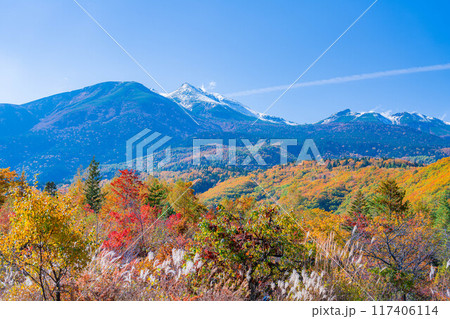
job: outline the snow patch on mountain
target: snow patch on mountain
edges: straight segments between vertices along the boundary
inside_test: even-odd
[[[237,101],[226,97],[218,93],[209,92],[208,93],[204,87],[198,88],[188,83],[184,83],[180,88],[175,91],[168,94],[161,94],[164,96],[170,98],[188,110],[194,112],[198,110],[205,111],[211,110],[217,107],[221,107],[233,110],[249,117],[263,121],[273,123],[278,123],[290,125],[298,125],[298,124],[281,118],[260,113],[253,110]]]
[[[342,122],[340,123],[357,122],[362,121],[366,122],[370,120],[376,120],[382,122],[386,124],[399,125],[404,121],[408,119],[419,122],[429,123],[434,122],[440,122],[449,125],[449,123],[443,121],[437,118],[427,116],[417,112],[405,112],[393,114],[389,112],[378,113],[373,111],[365,112],[355,112],[348,109],[337,113],[315,124],[326,124],[335,123]]]
[[[348,123],[364,123],[385,124],[399,126],[406,126],[425,132],[441,136],[450,136],[450,124],[440,119],[429,116],[427,116],[417,112],[406,112],[391,114],[391,112],[377,113],[373,111],[367,112],[354,112],[349,109],[337,113],[315,124],[323,125],[335,123],[339,123],[343,124]]]

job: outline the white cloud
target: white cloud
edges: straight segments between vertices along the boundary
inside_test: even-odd
[[[394,76],[426,72],[449,70],[450,68],[450,63],[444,64],[421,67],[414,67],[410,68],[385,71],[355,75],[340,77],[333,78],[329,79],[298,83],[292,86],[292,88],[298,88],[312,86],[318,86],[331,84],[335,84],[358,81],[372,79]],[[251,95],[267,93],[277,91],[283,91],[289,88],[290,85],[282,85],[278,86],[275,86],[257,89],[236,92],[226,95],[232,97],[246,96]]]
[[[210,90],[214,90],[216,87],[217,83],[215,81],[211,81],[208,86],[209,91]]]

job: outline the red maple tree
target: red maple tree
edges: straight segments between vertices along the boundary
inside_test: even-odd
[[[120,176],[111,183],[113,195],[115,196],[116,209],[109,213],[113,223],[112,230],[108,233],[108,238],[103,245],[105,248],[114,250],[123,254],[127,253],[132,254],[146,254],[145,243],[145,235],[148,229],[157,219],[161,209],[142,204],[141,191],[143,184],[134,170],[120,170]]]

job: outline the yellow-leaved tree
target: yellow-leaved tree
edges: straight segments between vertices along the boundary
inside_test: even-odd
[[[34,187],[30,187],[25,190],[25,194],[13,194],[13,212],[10,216],[10,227],[8,233],[0,235],[0,255],[4,262],[16,268],[33,281],[40,288],[43,300],[61,300],[64,289],[65,279],[79,271],[87,264],[92,241],[84,235],[83,225],[77,220],[77,209],[68,196],[62,195],[55,197],[40,191]]]

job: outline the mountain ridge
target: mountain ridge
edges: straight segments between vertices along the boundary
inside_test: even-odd
[[[171,146],[189,158],[193,138],[249,140],[254,144],[261,139],[294,139],[300,141],[298,145],[289,149],[292,157],[296,157],[304,140],[313,139],[321,151],[322,156],[333,158],[345,156],[376,156],[399,157],[424,155],[436,158],[448,156],[445,150],[450,149],[450,139],[438,135],[446,136],[446,126],[440,127],[441,131],[429,128],[434,122],[417,121],[416,117],[402,116],[402,125],[394,125],[387,119],[377,116],[379,122],[370,120],[371,115],[358,116],[366,121],[347,121],[298,125],[283,119],[260,114],[238,102],[227,98],[217,93],[210,93],[187,84],[166,96],[135,82],[118,82],[110,81],[67,92],[57,94],[20,105],[0,104],[0,167],[11,167],[18,170],[24,169],[31,177],[38,172],[43,180],[60,180],[73,176],[80,165],[87,166],[94,155],[102,164],[111,165],[125,162],[125,145],[127,140],[146,129],[171,137]],[[261,152],[270,159],[270,165],[276,163],[278,155],[272,150],[263,148]],[[354,116],[350,110],[340,114],[341,118]],[[245,151],[245,146],[238,146]]]
[[[47,117],[54,113],[67,111],[68,107],[76,108],[77,104],[93,101],[97,99],[96,103],[115,93],[123,87],[130,87],[134,90],[138,90],[168,98],[176,103],[182,108],[189,111],[194,115],[199,114],[204,116],[204,113],[219,106],[235,112],[240,113],[239,120],[259,120],[271,123],[294,125],[301,125],[294,122],[281,118],[257,112],[235,100],[226,97],[218,93],[210,92],[186,82],[181,85],[177,90],[167,94],[150,89],[138,82],[132,81],[107,81],[66,92],[62,92],[22,104],[0,103],[0,121],[5,120],[5,112],[17,112],[16,116],[35,117],[41,119]],[[423,127],[417,123],[433,123],[440,126],[445,131],[443,135],[436,134],[432,130],[427,132],[441,136],[450,136],[450,123],[439,119],[416,112],[401,112],[393,114],[387,113],[378,113],[373,111],[363,112],[355,112],[347,108],[311,125],[322,124],[360,122],[370,122],[384,124],[409,126],[423,131]],[[53,108],[48,109],[49,105]]]
[[[185,81],[180,88],[168,94],[164,94],[162,95],[172,99],[193,113],[201,116],[218,114],[223,113],[223,111],[233,117],[233,112],[241,113],[240,120],[260,120],[272,123],[287,124],[295,125],[295,123],[288,121],[282,118],[271,116],[257,112],[235,100],[226,97],[218,93],[210,92],[192,85]],[[223,109],[217,113],[217,108]]]
[[[365,112],[355,112],[347,108],[347,109],[336,113],[327,118],[315,123],[321,125],[344,123],[367,123],[384,124],[406,126],[432,134],[445,137],[450,136],[450,124],[440,119],[424,115],[417,112],[401,112],[393,114],[387,113],[378,113],[373,111]]]

